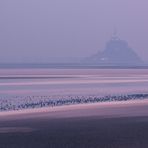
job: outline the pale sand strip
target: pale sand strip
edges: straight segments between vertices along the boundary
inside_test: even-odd
[[[144,100],[133,100],[129,101],[113,102],[96,103],[90,104],[68,105],[70,106],[68,106],[50,107],[34,109],[30,109],[15,111],[0,112],[0,121],[7,120],[29,119],[38,118],[46,118],[50,119],[57,118],[64,118],[83,117],[96,116],[105,118],[106,117],[122,117],[141,116],[148,116],[148,100],[146,99]]]
[[[146,79],[137,79],[133,80],[135,79],[131,80],[91,80],[87,79],[89,80],[72,80],[68,81],[70,80],[53,81],[49,80],[36,82],[16,82],[18,83],[14,82],[0,83],[0,86],[25,86],[40,85],[54,85],[69,84],[91,84],[89,83],[98,84],[108,84],[117,83],[115,84],[122,83],[135,83],[140,82],[140,83],[144,82],[148,82],[148,80]]]
[[[24,127],[0,127],[0,134],[9,133],[18,133],[16,132],[24,133],[28,133],[33,131],[33,129],[32,128]]]

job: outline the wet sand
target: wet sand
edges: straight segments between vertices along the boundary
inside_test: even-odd
[[[51,118],[49,119],[58,118],[67,118],[82,117],[97,116],[100,118],[120,117],[144,116],[148,115],[148,99],[143,99],[145,100],[136,100],[122,101],[118,101],[97,103],[83,104],[69,105],[52,107],[48,107],[31,109],[27,109],[15,111],[8,111],[0,112],[0,121],[9,120],[15,120],[33,118]]]
[[[50,108],[35,109],[0,113],[0,148],[33,148],[31,147],[40,148],[104,148],[144,148],[148,147],[148,141],[147,143],[148,135],[148,100],[135,100],[137,101],[116,102],[88,104],[86,105],[75,105]]]

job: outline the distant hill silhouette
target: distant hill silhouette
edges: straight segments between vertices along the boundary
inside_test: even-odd
[[[114,34],[111,39],[111,40],[108,41],[106,45],[105,50],[85,59],[85,62],[90,63],[95,63],[103,65],[141,65],[143,62],[140,57],[136,54],[136,52],[130,48],[127,42],[118,38],[116,34]]]

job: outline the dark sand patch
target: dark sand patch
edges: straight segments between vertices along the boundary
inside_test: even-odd
[[[34,110],[19,112],[21,113],[6,113],[0,116],[0,126],[2,130],[5,127],[17,127],[19,130],[16,132],[16,129],[10,129],[15,132],[10,132],[0,133],[0,148],[147,148],[148,146],[148,106],[147,101],[132,102],[110,103],[105,103],[98,106],[98,104],[91,105],[69,106],[65,108],[44,109],[33,111]],[[20,132],[20,129],[26,129],[37,129],[27,132]],[[9,129],[5,129],[6,131]]]
[[[33,127],[38,130],[35,131],[24,133],[17,132],[13,133],[0,133],[0,147],[3,148],[34,148],[32,147],[39,148],[148,148],[148,117],[130,117],[114,118],[110,118],[102,119],[95,116],[93,117],[86,117],[70,118],[62,119],[64,118],[56,119],[49,119],[47,118],[42,120],[36,119],[28,120],[24,119],[17,122],[13,121],[2,123],[8,126],[11,125],[15,125],[23,127],[28,126]]]

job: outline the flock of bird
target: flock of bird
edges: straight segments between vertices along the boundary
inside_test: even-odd
[[[111,95],[100,97],[102,96],[70,96],[53,98],[50,96],[13,96],[6,96],[0,97],[0,109],[1,113],[3,111],[17,110],[38,108],[47,107],[51,107],[68,105],[81,104],[93,103],[100,102],[121,101],[135,100],[138,99],[144,99],[148,98],[148,94],[127,94],[125,95]]]

